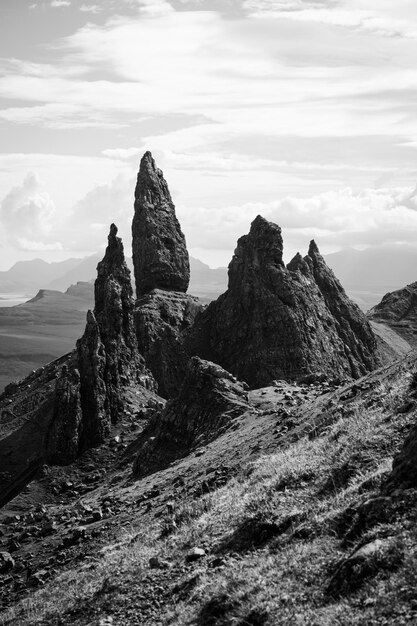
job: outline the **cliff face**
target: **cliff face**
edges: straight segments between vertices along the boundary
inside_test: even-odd
[[[135,210],[132,227],[132,243],[133,259],[137,296],[141,296],[155,288],[183,292],[187,291],[190,277],[189,258],[184,237],[175,214],[175,207],[172,201],[167,184],[161,170],[157,168],[150,152],[146,152],[141,160],[135,192]]]
[[[286,268],[283,262],[281,228],[259,216],[252,223],[249,234],[240,238],[229,268],[229,281],[228,290],[199,315],[187,339],[187,347],[190,352],[218,363],[254,388],[265,385],[277,378],[296,379],[321,376],[332,378],[358,377],[376,366],[376,341],[364,315],[348,298],[340,284],[326,265],[313,241],[306,257],[296,256]]]
[[[191,326],[197,313],[201,308],[197,299],[186,294],[189,282],[189,259],[184,237],[177,219],[167,184],[161,172],[156,166],[151,154],[147,152],[141,161],[135,194],[135,212],[132,225],[133,249],[133,256],[137,296],[135,311],[135,323],[137,339],[139,349],[158,384],[159,393],[166,398],[177,396],[180,388],[189,356],[184,350],[182,336],[184,331]]]

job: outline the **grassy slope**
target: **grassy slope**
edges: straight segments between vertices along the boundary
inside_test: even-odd
[[[401,365],[394,365],[342,389],[295,408],[288,431],[280,424],[278,436],[273,440],[271,424],[279,417],[278,413],[260,414],[260,430],[255,432],[267,452],[252,460],[244,455],[236,461],[241,470],[224,486],[196,498],[195,491],[175,502],[173,515],[162,506],[141,516],[134,505],[112,543],[85,563],[75,564],[45,587],[4,614],[1,624],[103,624],[196,624],[200,626],[284,624],[335,625],[417,623],[416,491],[397,493],[391,500],[393,513],[368,525],[355,525],[355,514],[360,504],[380,494],[381,485],[390,469],[392,459],[417,415],[415,404],[409,404],[409,387],[416,355],[409,355]],[[217,453],[229,460],[245,448],[242,437],[257,426],[243,425],[224,442],[221,437],[202,457],[183,460],[155,476],[136,483],[118,483],[116,493],[134,503],[140,491],[157,481],[167,500],[172,495],[174,482],[188,475],[189,481],[210,468]],[[340,595],[330,593],[327,586],[338,564],[358,546],[377,538],[391,538],[395,558],[389,567],[378,567],[362,580],[360,570],[356,576],[357,587]],[[208,555],[194,563],[185,563],[186,552],[194,546],[203,546]],[[150,569],[149,558],[156,555],[168,562],[166,568]],[[232,439],[241,432],[236,446]]]

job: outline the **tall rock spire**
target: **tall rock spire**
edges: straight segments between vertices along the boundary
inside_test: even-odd
[[[190,274],[188,253],[186,247],[185,238],[175,214],[175,207],[172,201],[168,187],[161,170],[157,168],[150,152],[146,152],[141,160],[135,192],[135,212],[132,225],[132,249],[137,298],[157,288],[170,291],[186,292],[188,287]]]
[[[103,442],[110,432],[113,423],[117,423],[125,409],[126,391],[130,385],[138,384],[152,390],[156,387],[155,382],[145,366],[144,360],[139,352],[133,321],[134,302],[129,270],[125,261],[122,241],[117,235],[117,226],[111,224],[108,243],[103,260],[98,264],[95,285],[95,303],[94,312],[88,311],[87,322],[83,336],[78,340],[76,350],[59,378],[55,397],[54,418],[50,432],[48,458],[63,463],[71,461],[82,451]]]

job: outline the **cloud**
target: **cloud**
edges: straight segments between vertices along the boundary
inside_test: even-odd
[[[67,7],[71,5],[71,0],[52,0],[50,6],[52,8],[56,8]]]
[[[124,241],[126,247],[130,248],[131,230],[131,224],[133,216],[133,191],[135,184],[135,179],[122,175],[118,175],[110,183],[96,185],[82,198],[75,204],[63,227],[66,246],[73,250],[89,250],[93,252],[99,248],[102,248],[105,244],[110,224],[115,222],[119,229],[119,234]]]
[[[98,5],[91,5],[83,4],[78,9],[82,12],[88,12],[94,14],[98,14],[104,9]]]
[[[136,0],[139,7],[140,14],[150,17],[159,17],[163,16],[168,15],[175,12],[174,8],[170,3],[165,0]]]
[[[314,238],[323,252],[329,252],[346,246],[363,247],[387,243],[415,243],[415,234],[417,227],[417,200],[416,191],[409,188],[366,189],[356,193],[349,188],[343,190],[328,192],[307,198],[289,197],[269,203],[249,203],[212,209],[197,207],[182,213],[182,224],[190,247],[201,250],[204,258],[204,250],[233,250],[238,237],[248,232],[252,220],[259,214],[283,227],[285,247],[291,257],[297,250],[305,254],[309,240]]]
[[[134,147],[130,148],[123,148],[105,149],[101,151],[103,155],[111,158],[122,159],[130,159],[133,157],[140,157],[142,150],[138,147]]]
[[[63,246],[60,242],[50,243],[46,243],[39,241],[34,241],[21,237],[17,238],[18,247],[22,250],[33,251],[61,251],[65,248]]]
[[[51,237],[52,221],[55,211],[55,206],[48,192],[44,190],[42,182],[36,173],[31,172],[26,175],[21,185],[13,187],[3,200],[0,207],[0,220],[8,236],[8,240],[18,247],[22,248],[26,245],[31,245],[31,242]]]
[[[371,3],[367,0],[245,0],[242,7],[247,10],[250,16],[260,18],[268,17],[283,18],[308,22],[316,22],[341,27],[353,28],[360,31],[374,33],[380,36],[395,37],[417,38],[417,29],[414,25],[417,14],[417,10],[414,0],[402,0],[394,4],[391,0],[382,0],[377,3]]]

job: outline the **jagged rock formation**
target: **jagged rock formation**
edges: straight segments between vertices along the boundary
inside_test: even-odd
[[[54,435],[49,444],[49,455],[56,463],[58,458],[66,462],[74,459],[83,450],[102,443],[110,432],[111,424],[117,422],[124,409],[124,388],[132,384],[141,384],[151,389],[155,388],[154,380],[146,369],[143,357],[139,354],[133,323],[133,294],[130,277],[130,273],[125,261],[122,241],[117,236],[117,226],[111,224],[107,248],[103,260],[98,264],[95,285],[95,305],[94,312],[89,311],[84,335],[77,343],[76,354],[72,362],[72,370],[63,373],[59,380],[54,412],[59,427],[52,426]],[[61,415],[67,416],[71,407],[78,407],[82,416],[77,419],[72,418],[65,420],[65,429],[61,425]],[[70,438],[73,442],[71,455],[67,445],[69,436],[68,429],[71,424],[74,430]],[[62,453],[66,447],[68,455]],[[73,384],[78,379],[79,385]]]
[[[368,313],[368,318],[375,322],[385,323],[394,330],[414,347],[417,347],[417,282],[414,282],[399,290],[388,293],[382,298],[381,302],[372,308]]]
[[[253,387],[260,387],[277,378],[300,380],[307,376],[323,376],[334,378],[358,377],[377,366],[376,341],[368,322],[357,306],[349,300],[340,284],[321,256],[315,243],[311,243],[308,255],[303,258],[299,254],[285,267],[282,257],[283,246],[280,227],[258,216],[252,224],[249,234],[240,238],[229,268],[229,281],[228,290],[199,315],[187,339],[187,348],[189,352],[218,363]]]
[[[85,331],[73,352],[34,373],[19,384],[9,385],[0,401],[0,454],[3,469],[0,478],[1,503],[13,497],[33,476],[43,463],[68,464],[74,460],[85,450],[103,442],[124,413],[127,396],[133,387],[135,395],[140,395],[138,389],[142,389],[144,394],[156,390],[155,382],[138,350],[133,321],[133,295],[129,271],[125,263],[122,242],[117,236],[117,227],[111,225],[105,257],[98,265],[98,274],[95,286],[95,312],[88,311]]]
[[[141,161],[135,194],[135,212],[132,225],[134,271],[138,298],[135,311],[135,325],[139,349],[158,384],[159,393],[164,397],[172,397],[177,395],[181,385],[189,356],[184,351],[182,339],[183,332],[191,326],[197,313],[201,307],[196,298],[185,294],[189,281],[189,259],[184,237],[177,219],[167,184],[161,172],[156,166],[151,154],[147,151]]]
[[[142,158],[135,191],[135,212],[132,227],[132,248],[137,297],[147,293],[155,288],[183,292],[187,291],[190,275],[188,253],[186,247],[185,239],[175,214],[175,208],[161,170],[157,168],[150,152],[146,152]]]
[[[156,416],[143,436],[134,468],[136,474],[147,473],[167,465],[174,459],[184,456],[192,449],[210,442],[232,425],[234,420],[250,409],[246,388],[233,376],[215,363],[193,357],[188,364],[184,380],[179,395],[168,403],[162,413]]]

